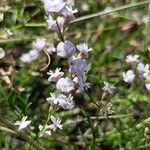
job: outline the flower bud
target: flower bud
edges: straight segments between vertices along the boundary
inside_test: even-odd
[[[57,46],[57,55],[63,58],[71,57],[74,53],[75,53],[76,49],[74,45],[71,41],[66,41],[64,42],[60,42]]]

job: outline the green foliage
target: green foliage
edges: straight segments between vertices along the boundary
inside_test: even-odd
[[[127,150],[150,149],[148,145],[150,136],[148,138],[144,133],[146,128],[150,128],[149,110],[150,106],[150,94],[146,91],[144,87],[139,88],[143,81],[138,81],[133,85],[127,85],[122,80],[122,74],[128,67],[124,62],[126,54],[133,53],[139,54],[145,63],[149,63],[150,58],[149,47],[149,22],[145,25],[141,20],[137,20],[130,14],[133,13],[149,14],[150,11],[147,6],[137,7],[136,10],[132,8],[104,16],[89,19],[78,22],[71,23],[66,33],[66,39],[72,39],[77,44],[86,41],[94,49],[89,60],[92,66],[89,74],[88,79],[91,84],[91,88],[81,96],[74,97],[78,108],[71,110],[60,110],[56,113],[62,120],[64,124],[63,130],[52,134],[48,139],[40,138],[36,139],[39,131],[38,125],[44,123],[48,114],[48,105],[45,100],[54,89],[54,85],[48,82],[46,72],[40,72],[39,69],[46,60],[44,54],[41,54],[40,59],[30,64],[21,64],[19,60],[20,55],[30,49],[32,40],[38,37],[45,37],[55,45],[59,39],[54,34],[45,30],[44,13],[41,2],[37,0],[27,0],[23,1],[19,0],[5,0],[2,7],[8,6],[11,8],[3,12],[4,18],[0,25],[0,46],[8,52],[5,59],[0,60],[0,68],[7,72],[9,66],[14,62],[15,73],[9,76],[13,86],[8,85],[3,79],[3,77],[0,72],[0,115],[7,118],[13,123],[17,120],[27,115],[32,121],[30,129],[31,133],[28,135],[48,150],[84,149],[91,150],[101,149],[120,150]],[[131,0],[125,1],[122,0],[113,2],[94,0],[80,0],[85,6],[79,7],[80,11],[78,17],[83,15],[90,14],[103,10],[108,6],[117,8],[121,6],[132,2]],[[0,121],[0,149],[30,149],[30,144],[18,138],[3,129],[4,123]],[[116,93],[108,96],[103,100],[107,103],[111,103],[113,112],[110,116],[118,116],[115,118],[107,118],[101,114],[100,110],[101,98],[103,93],[102,89],[104,80],[113,83],[116,87]],[[50,65],[48,69],[52,69],[58,67],[68,70],[66,61],[57,60],[52,56]],[[101,120],[91,118],[94,116],[99,117],[103,117]],[[8,35],[8,29],[14,35]],[[88,7],[84,11],[82,7]],[[123,117],[118,117],[122,115],[128,115]]]

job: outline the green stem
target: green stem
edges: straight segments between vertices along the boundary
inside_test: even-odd
[[[27,135],[24,131],[18,130],[16,128],[13,123],[12,123],[8,120],[5,118],[1,116],[0,117],[0,121],[1,123],[6,125],[9,129],[14,131],[15,132],[26,141],[32,145],[32,146],[38,150],[44,150],[44,148],[40,145],[37,143]]]
[[[150,0],[148,0],[146,1],[133,4],[125,5],[118,8],[113,9],[110,11],[106,12],[102,12],[102,11],[88,15],[83,16],[78,18],[71,22],[72,23],[84,20],[99,16],[101,16],[105,15],[119,11],[120,11],[134,7],[145,5],[150,3]]]

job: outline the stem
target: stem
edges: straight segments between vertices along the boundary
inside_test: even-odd
[[[116,115],[112,115],[104,117],[105,116],[98,116],[100,117],[95,116],[91,117],[91,120],[95,120],[99,121],[103,120],[112,119],[113,120],[114,119],[118,119],[132,116],[134,114],[130,113],[128,114]],[[79,118],[78,118],[76,119],[75,119],[69,122],[69,124],[67,123],[65,123],[65,126],[68,125],[82,122],[84,120]]]
[[[12,123],[8,120],[1,116],[0,117],[0,122],[6,125],[7,127],[15,132],[22,138],[29,143],[35,148],[38,150],[44,150],[44,148],[40,145],[37,143],[32,139],[23,131],[21,131],[17,130],[13,123]]]
[[[150,3],[150,0],[148,0],[146,1],[133,4],[125,5],[118,8],[116,8],[110,11],[106,12],[102,12],[102,11],[88,15],[83,16],[78,18],[71,22],[72,23],[84,20],[95,17],[100,16],[106,15],[112,13],[123,10],[134,7],[145,5]]]
[[[45,71],[43,70],[47,69],[50,64],[51,60],[50,56],[46,50],[44,50],[45,54],[47,55],[48,61],[47,65],[41,69],[39,70],[41,71]]]
[[[44,132],[42,131],[46,128],[45,127],[48,123],[50,119],[52,113],[51,112],[51,105],[49,108],[49,111],[47,119],[41,131],[40,132]],[[35,141],[39,138],[40,134],[41,133],[39,133],[35,139]]]
[[[64,38],[60,28],[58,22],[56,18],[56,22],[58,29],[59,33],[57,33],[58,36],[62,42],[64,42]]]
[[[32,13],[30,17],[26,19],[23,23],[17,25],[9,29],[7,29],[11,31],[11,32],[21,28],[25,26],[25,24],[29,21],[41,11],[39,8],[37,9]],[[0,36],[2,36],[6,34],[2,32],[2,34],[0,31]]]
[[[100,16],[102,16],[112,13],[123,10],[134,7],[136,7],[148,4],[150,3],[150,0],[142,2],[141,2],[134,4],[125,5],[118,8],[116,8],[110,11],[106,12],[102,12],[102,11],[95,13],[94,13],[91,15],[86,15],[78,18],[71,22],[72,23],[84,20],[95,17]],[[27,23],[31,18],[32,20],[32,17],[34,17],[39,11],[37,10],[35,14],[34,12],[34,15],[28,19],[26,20],[24,24],[20,24],[16,26],[9,29],[11,31],[15,31],[13,30],[19,29],[25,26],[26,27],[43,27],[44,25],[44,28],[46,24],[44,23],[38,23],[40,24],[36,23]],[[0,35],[4,35],[2,34],[0,33]]]

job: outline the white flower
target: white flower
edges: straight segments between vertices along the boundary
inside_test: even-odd
[[[46,39],[44,38],[40,38],[36,39],[36,40],[32,42],[32,48],[37,50],[40,51],[45,47],[46,43]]]
[[[59,92],[63,92],[68,93],[74,89],[74,84],[72,80],[70,78],[66,77],[67,78],[60,78],[57,83],[56,86],[56,87]]]
[[[88,52],[92,51],[93,49],[92,48],[88,48],[88,45],[85,43],[79,43],[81,44],[77,45],[77,49],[80,51],[80,55],[79,53],[80,57],[84,58],[88,58]]]
[[[83,77],[83,87],[86,91],[87,90],[89,89],[91,84],[88,82],[86,82],[87,76],[85,74]],[[77,77],[74,77],[73,82],[77,85],[79,86],[79,82]],[[80,93],[80,89],[76,92],[79,93]]]
[[[88,52],[94,50],[92,48],[88,48],[88,45],[85,43],[79,43],[81,44],[77,45],[77,49],[80,51],[84,51]]]
[[[112,7],[111,6],[107,6],[103,11],[105,13],[112,11]]]
[[[45,126],[45,129],[42,125],[38,125],[40,126],[38,127],[40,131],[40,137],[47,137],[51,135],[51,131],[48,129],[48,125]]]
[[[71,41],[65,40],[67,41],[61,42],[57,45],[57,55],[63,58],[65,58],[73,56],[74,52],[75,54],[76,49],[74,45]]]
[[[72,109],[74,107],[73,96],[72,98],[71,94],[67,97],[66,95],[58,93],[50,93],[51,97],[50,97],[46,99],[50,104],[55,105],[59,104],[63,109]]]
[[[68,12],[72,14],[74,14],[78,12],[78,10],[76,9],[73,10],[72,6],[67,6],[65,7]]]
[[[60,29],[62,32],[65,22],[65,21],[64,17],[57,17],[57,19],[55,20],[50,16],[49,15],[47,21],[46,19],[48,29],[50,29],[57,32],[60,32]]]
[[[60,72],[61,69],[59,68],[57,68],[54,72],[50,70],[50,71],[46,73],[49,75],[51,76],[48,78],[48,81],[52,81],[57,82],[64,74],[64,72]]]
[[[67,4],[63,1],[65,0],[45,0],[44,3],[44,8],[47,13],[52,13],[61,11],[61,8],[62,10],[65,6]]]
[[[62,94],[58,94],[58,97],[57,98],[60,106],[64,109],[72,109],[74,107],[73,96],[72,98],[71,94],[67,97],[66,95]]]
[[[137,66],[137,69],[140,76],[145,76],[149,75],[150,71],[149,66],[148,64],[144,65],[143,63],[139,63]]]
[[[57,95],[59,94],[54,93],[50,93],[50,96],[52,96],[46,99],[50,104],[54,104],[54,105],[58,104],[58,100]]]
[[[57,128],[62,129],[62,125],[60,124],[61,122],[60,118],[56,118],[53,116],[51,116],[51,120],[53,124],[49,125],[48,128],[54,131],[56,131]]]
[[[18,125],[19,126],[19,130],[26,128],[31,122],[32,121],[28,120],[26,122],[27,116],[26,116],[24,117],[23,117],[21,121],[16,121],[15,125]]]
[[[106,85],[102,88],[103,90],[108,92],[109,94],[113,94],[113,93],[116,88],[111,84],[107,82],[104,82],[104,85]]]
[[[5,57],[5,52],[1,47],[0,49],[0,59],[4,57]]]
[[[134,64],[139,62],[138,57],[139,59],[139,55],[128,55],[126,58],[126,62],[130,64]]]
[[[135,77],[135,75],[133,71],[132,70],[128,70],[125,74],[123,71],[123,80],[128,83],[132,83]]]
[[[29,63],[38,58],[39,54],[39,53],[36,49],[32,49],[34,50],[31,50],[27,53],[23,54],[20,58],[21,61],[25,63]]]
[[[55,52],[56,52],[56,48],[52,45],[51,45],[45,50],[50,54],[51,54]]]
[[[146,82],[145,85],[146,88],[149,92],[150,90],[150,82]]]
[[[23,54],[20,58],[21,61],[25,63],[30,63],[32,60],[32,58],[31,58],[29,53],[25,53],[27,54]]]
[[[38,58],[39,54],[39,52],[38,51],[34,49],[35,50],[30,50],[29,53],[31,59],[34,60]]]

